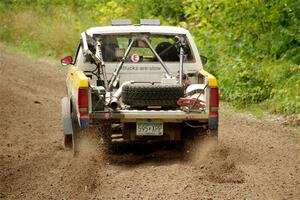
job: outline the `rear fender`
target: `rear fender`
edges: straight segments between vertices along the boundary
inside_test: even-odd
[[[218,88],[218,83],[216,77],[215,77],[211,74],[204,70],[202,70],[198,72],[208,79],[208,86],[207,91],[209,91],[207,94],[206,100],[207,104],[206,105],[209,110],[209,114],[208,125],[210,130],[218,130],[219,117],[218,112],[218,107],[220,106],[216,106],[217,110],[211,110],[210,107],[211,90],[209,89],[214,88]],[[219,90],[218,91],[219,93]]]
[[[74,67],[70,67],[67,77],[67,82],[66,80],[68,90],[68,94],[70,97],[72,103],[71,108],[72,106],[73,117],[76,124],[77,122],[80,128],[85,128],[88,126],[89,116],[88,114],[83,114],[83,115],[79,113],[78,102],[78,92],[79,88],[85,87],[83,88],[89,87],[89,81],[85,74],[81,70],[77,69]]]

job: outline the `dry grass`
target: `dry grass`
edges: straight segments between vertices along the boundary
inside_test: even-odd
[[[66,55],[73,55],[77,45],[80,32],[80,28],[75,20],[75,16],[72,17],[73,13],[67,13],[62,16],[58,10],[57,13],[42,14],[29,9],[24,10],[10,10],[0,13],[0,22],[2,25],[0,28],[0,42],[4,43],[15,50],[24,52],[39,56],[57,58]]]

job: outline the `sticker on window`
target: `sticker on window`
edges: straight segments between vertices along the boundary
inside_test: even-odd
[[[131,61],[135,63],[139,62],[140,58],[141,57],[137,54],[132,54],[131,59]]]

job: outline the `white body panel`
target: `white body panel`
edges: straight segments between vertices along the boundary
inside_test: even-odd
[[[195,73],[203,68],[199,54],[198,50],[190,33],[185,29],[177,27],[165,26],[142,26],[133,25],[129,26],[116,26],[96,27],[88,29],[86,33],[92,36],[94,34],[104,34],[137,33],[144,33],[157,34],[174,35],[178,34],[185,35],[189,43],[191,51],[194,57],[194,61],[185,62],[183,71],[186,73]],[[161,64],[157,61],[158,62],[147,62],[131,63],[125,62],[118,77],[121,85],[125,81],[129,81],[133,80],[139,82],[147,81],[154,82],[160,82],[166,73]],[[87,70],[91,70],[95,68],[95,65],[88,63],[84,63],[84,59],[82,53],[82,49],[79,49],[76,60],[75,66],[84,71]],[[106,70],[108,79],[110,79],[115,69],[117,68],[118,62],[106,62]],[[177,75],[179,70],[179,62],[164,62],[170,70],[174,77]],[[95,84],[96,79],[94,76],[91,81],[91,84]]]

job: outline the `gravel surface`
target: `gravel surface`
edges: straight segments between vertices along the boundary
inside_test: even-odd
[[[109,155],[95,130],[92,130],[84,136],[81,144],[82,150],[79,157],[73,158],[71,151],[64,150],[62,143],[62,129],[60,105],[60,99],[65,95],[65,75],[66,69],[57,67],[49,61],[32,59],[25,56],[6,52],[0,49],[0,143],[0,199],[176,199],[300,199],[300,136],[292,129],[273,120],[258,120],[245,113],[236,113],[228,108],[222,108],[220,120],[220,135],[218,143],[207,137],[197,141],[188,141],[183,148],[168,148],[163,145],[135,149],[131,147],[116,155]]]

